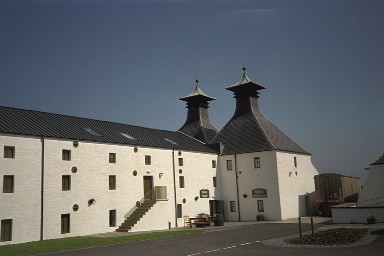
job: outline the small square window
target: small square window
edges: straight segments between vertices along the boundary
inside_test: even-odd
[[[71,160],[71,150],[69,150],[63,149],[62,152],[62,160],[69,161]]]
[[[109,210],[109,226],[112,227],[116,227],[116,210]]]
[[[151,165],[151,156],[150,155],[146,155],[145,158],[145,165]]]
[[[3,193],[14,193],[14,175],[4,175],[3,178]]]
[[[12,241],[12,219],[4,219],[2,220],[1,221],[1,229],[0,242],[11,241]]]
[[[179,187],[181,188],[185,188],[184,176],[179,176]]]
[[[212,168],[216,168],[216,160],[212,160]]]
[[[109,163],[116,163],[116,153],[109,153]]]
[[[254,168],[261,168],[261,162],[260,157],[254,157]]]
[[[71,176],[69,175],[62,175],[62,191],[70,191],[71,189]]]
[[[258,211],[260,212],[264,212],[264,205],[263,200],[257,200]]]
[[[61,234],[71,233],[70,232],[70,214],[61,214]]]
[[[226,162],[227,166],[227,170],[232,170],[232,160],[227,160]]]
[[[183,158],[178,158],[178,164],[179,166],[183,166]]]
[[[217,185],[217,181],[216,177],[213,177],[213,187],[216,187]]]
[[[4,146],[4,158],[15,158],[15,147],[11,146]]]
[[[182,204],[177,204],[177,218],[182,218]]]
[[[109,178],[109,190],[115,190],[116,188],[116,176],[114,175],[110,175]]]
[[[232,212],[236,212],[236,208],[235,201],[230,201],[230,211]]]

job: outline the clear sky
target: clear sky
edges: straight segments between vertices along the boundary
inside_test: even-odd
[[[235,105],[232,93],[224,88],[241,79],[243,62],[247,68],[247,75],[254,81],[266,87],[260,94],[260,107],[265,116],[312,155],[312,160],[319,172],[332,172],[361,177],[364,182],[367,172],[363,170],[384,152],[384,120],[383,116],[384,82],[384,1],[326,0],[264,0],[194,0],[0,0],[0,105],[78,116],[168,130],[178,130],[186,120],[185,102],[177,100],[193,91],[197,76],[201,90],[217,99],[210,104],[210,119],[220,130],[234,113]]]

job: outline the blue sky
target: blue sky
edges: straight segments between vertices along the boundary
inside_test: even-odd
[[[244,62],[248,77],[268,88],[260,92],[260,110],[283,131],[305,149],[313,154],[312,161],[320,172],[333,172],[365,178],[367,173],[364,169],[384,152],[383,130],[384,60],[384,1],[327,0],[309,1],[283,0],[279,1],[213,0],[200,1],[152,0],[0,0],[0,105],[78,116],[168,130],[179,130],[186,118],[185,102],[177,100],[193,90],[197,76],[202,90],[217,99],[210,104],[210,120],[221,129],[234,113],[235,103],[232,93],[224,89],[240,79]]]

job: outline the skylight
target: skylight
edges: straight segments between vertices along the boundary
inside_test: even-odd
[[[174,145],[178,145],[179,144],[174,141],[168,138],[164,138],[164,140]]]
[[[122,135],[127,138],[131,140],[135,140],[137,139],[125,133],[119,133]]]
[[[90,128],[83,128],[85,131],[94,136],[100,137],[101,135],[95,131]]]

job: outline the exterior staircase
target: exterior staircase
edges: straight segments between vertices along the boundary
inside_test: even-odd
[[[133,211],[125,220],[119,227],[116,231],[121,232],[127,232],[145,215],[153,206],[156,202],[156,200],[151,199],[147,199],[142,202],[143,203],[139,202],[135,206]]]

